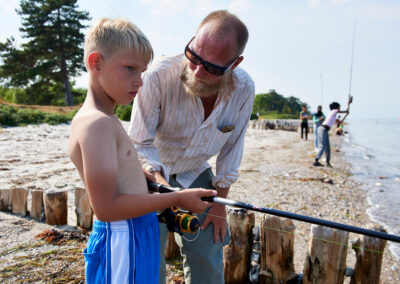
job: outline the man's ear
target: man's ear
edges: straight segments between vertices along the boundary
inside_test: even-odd
[[[89,54],[88,59],[88,66],[91,72],[94,73],[100,71],[102,66],[103,60],[103,58],[101,54],[97,52],[93,52]]]
[[[244,57],[243,56],[239,56],[236,61],[232,67],[232,71],[234,69],[243,61]]]

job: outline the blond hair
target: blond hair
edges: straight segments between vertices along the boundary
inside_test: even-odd
[[[134,50],[137,55],[144,56],[147,62],[150,62],[154,57],[152,46],[147,38],[135,24],[123,19],[116,19],[102,18],[93,24],[86,35],[84,46],[84,60],[86,68],[89,72],[88,63],[88,58],[91,53],[96,52],[100,52],[103,56],[107,58],[119,51],[126,48]]]

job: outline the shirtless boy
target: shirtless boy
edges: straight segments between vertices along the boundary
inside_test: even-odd
[[[89,84],[86,99],[72,121],[69,145],[69,155],[86,187],[96,219],[86,248],[84,252],[87,283],[158,283],[159,275],[159,228],[155,211],[174,206],[181,207],[199,214],[211,204],[201,201],[200,197],[217,195],[215,191],[200,189],[163,194],[149,194],[144,173],[138,161],[136,150],[119,120],[114,114],[114,108],[116,104],[126,105],[131,103],[142,84],[141,74],[145,71],[153,56],[152,47],[143,33],[132,23],[119,19],[101,19],[91,27],[85,39],[84,54],[85,63],[89,76]]]

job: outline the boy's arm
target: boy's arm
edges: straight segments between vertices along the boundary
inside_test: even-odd
[[[348,115],[350,113],[347,111],[343,112],[346,113],[342,119],[338,121],[338,126],[340,126]]]
[[[352,102],[352,97],[350,97],[348,101],[347,109],[345,111],[341,111],[337,113],[346,113],[346,117],[348,115],[349,111],[350,105]],[[343,118],[342,121],[344,120]]]
[[[173,206],[178,206],[199,213],[210,205],[200,200],[200,196],[213,196],[214,192],[201,189],[197,189],[197,194],[191,194],[190,191],[186,191],[163,194],[146,194],[140,195],[118,194],[117,189],[118,166],[116,133],[115,126],[110,119],[103,119],[103,118],[90,125],[79,139],[82,155],[83,169],[85,181],[92,207],[96,216],[99,220],[107,222],[132,218]]]

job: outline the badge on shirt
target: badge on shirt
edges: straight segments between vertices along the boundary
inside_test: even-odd
[[[220,130],[224,133],[225,133],[233,131],[235,127],[233,126],[235,125],[227,125],[229,126],[225,126]]]

